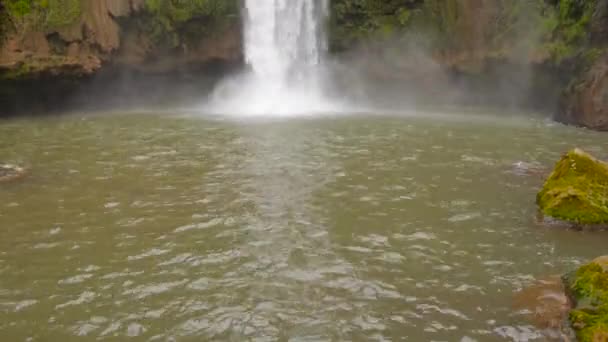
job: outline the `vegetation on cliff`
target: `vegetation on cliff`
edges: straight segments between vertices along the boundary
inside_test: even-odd
[[[608,257],[601,257],[588,264],[581,267],[573,274],[564,277],[568,293],[575,303],[574,309],[570,312],[569,317],[572,328],[576,331],[577,337],[580,342],[606,341],[608,338]]]
[[[597,160],[588,154],[578,149],[576,149],[567,153],[557,164],[554,170],[547,180],[537,197],[537,202],[541,210],[545,215],[577,224],[586,225],[599,225],[608,224],[608,164]]]
[[[525,47],[532,56],[546,55],[557,62],[584,52],[590,57],[597,57],[598,51],[589,46],[589,28],[599,0],[543,0],[523,1],[499,0],[477,4],[468,1],[450,0],[421,0],[387,1],[380,2],[372,0],[334,0],[332,4],[331,39],[333,49],[341,50],[362,42],[371,37],[374,39],[402,37],[411,34],[423,36],[425,43],[432,51],[469,48],[484,49],[486,53],[496,56],[505,55],[507,48]]]
[[[159,0],[145,0],[145,13],[140,19],[139,24],[140,28],[149,35],[156,44],[165,44],[170,47],[178,47],[182,42],[198,38],[206,34],[223,29],[229,23],[240,19],[238,15],[239,11],[238,0],[201,0],[181,1]],[[193,20],[197,21],[195,25],[190,25]],[[207,25],[201,25],[200,18]]]
[[[89,77],[105,68],[110,78],[119,71],[133,72],[138,75],[153,74],[168,74],[180,77],[181,71],[198,72],[214,69],[217,73],[241,63],[241,42],[239,0],[0,0],[0,106],[4,113],[25,110],[47,111],[66,102],[68,97],[89,81]]]
[[[367,72],[372,79],[403,81],[415,84],[414,91],[422,84],[429,84],[423,93],[435,92],[450,100],[461,95],[450,96],[449,91],[453,88],[465,88],[464,101],[486,101],[493,105],[511,105],[531,107],[536,110],[551,111],[558,121],[603,130],[608,129],[608,111],[597,109],[606,103],[602,96],[608,84],[605,74],[608,52],[608,2],[597,0],[531,0],[527,1],[497,0],[464,1],[458,0],[400,0],[386,1],[364,0],[332,0],[329,30],[331,50],[349,57],[348,53],[353,50],[364,54],[357,66]],[[443,78],[449,81],[442,83],[437,80]]]
[[[80,18],[82,11],[82,7],[81,0],[5,0],[4,6],[11,22],[16,26],[16,29],[23,29],[23,26],[30,25],[37,29],[50,30],[69,25],[75,22]]]
[[[543,43],[553,57],[558,59],[567,58],[574,56],[578,53],[585,53],[587,58],[595,59],[599,52],[589,46],[590,37],[589,32],[589,27],[591,23],[592,17],[597,6],[598,0],[559,0],[554,6],[554,12],[545,20],[545,24],[551,33],[550,40]],[[590,51],[583,51],[588,48]]]
[[[117,60],[139,66],[150,60],[170,59],[179,56],[182,60],[203,62],[205,58],[222,58],[223,54],[229,54],[233,61],[240,54],[233,51],[239,49],[239,0],[193,0],[189,1],[157,0],[7,0],[0,4],[1,37],[0,42],[0,79],[16,79],[40,72],[62,73],[59,69],[66,69],[68,73],[85,74],[95,71],[105,62]]]
[[[139,0],[132,3],[125,0],[123,6],[129,7],[136,3],[143,3],[141,12],[145,30],[158,40],[167,39],[176,45],[179,38],[178,32],[181,27],[193,19],[209,19],[210,25],[203,25],[208,32],[210,26],[220,23],[225,19],[238,13],[238,0],[199,0],[183,1],[161,0]],[[83,0],[7,0],[1,5],[4,9],[3,23],[6,31],[11,25],[13,30],[21,31],[30,30],[37,30],[47,32],[79,23],[86,8],[90,4]]]

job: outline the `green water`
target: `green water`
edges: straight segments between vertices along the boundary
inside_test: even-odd
[[[534,199],[544,175],[564,151],[576,146],[602,157],[608,156],[605,135],[536,119],[462,115],[388,116],[334,116],[246,119],[144,114],[113,115],[0,121],[0,160],[28,166],[29,176],[22,181],[0,185],[0,336],[2,341],[63,341],[100,339],[158,341],[282,341],[367,340],[452,341],[504,341],[545,340],[543,333],[512,307],[514,293],[539,278],[564,272],[607,251],[608,233],[575,232],[537,223]]]

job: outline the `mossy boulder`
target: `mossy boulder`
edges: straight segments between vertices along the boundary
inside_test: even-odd
[[[537,202],[543,214],[550,217],[579,225],[602,226],[608,224],[608,164],[598,160],[579,149],[574,149],[562,157],[540,191],[537,196]]]
[[[564,277],[564,281],[566,285],[567,291],[575,305],[574,309],[569,313],[569,320],[572,327],[575,330],[578,340],[582,342],[601,342],[608,341],[608,256],[597,258],[589,264],[583,266],[573,273]]]

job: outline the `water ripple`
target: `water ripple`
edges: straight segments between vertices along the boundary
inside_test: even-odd
[[[186,340],[326,341],[337,340],[488,341],[497,340],[540,341],[556,332],[535,327],[511,307],[513,293],[547,274],[560,274],[597,255],[607,243],[606,236],[539,228],[534,221],[534,194],[543,178],[527,171],[550,167],[563,151],[573,144],[601,153],[600,136],[574,129],[523,124],[508,128],[481,124],[388,118],[317,119],[243,123],[181,118],[122,116],[1,123],[0,137],[21,136],[0,147],[0,153],[10,159],[29,160],[45,170],[18,186],[3,188],[3,204],[0,214],[0,335],[12,340],[128,339],[159,341]]]

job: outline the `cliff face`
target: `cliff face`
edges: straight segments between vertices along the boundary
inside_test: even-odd
[[[57,73],[77,75],[91,74],[108,64],[161,72],[185,65],[203,65],[210,62],[237,63],[241,60],[241,40],[237,1],[203,0],[176,3],[168,0],[7,0],[2,3],[2,44],[0,50],[0,78],[34,77],[38,73]]]
[[[570,124],[580,125],[594,129],[608,131],[608,54],[604,54],[595,62],[591,68],[583,73],[570,84],[563,96],[561,100],[561,105],[555,119]]]
[[[434,102],[524,106],[553,112],[558,121],[604,130],[608,129],[608,2],[601,0],[389,0],[331,0],[330,49],[347,66],[345,76],[355,69],[364,76],[376,93],[385,93],[394,98],[430,99]],[[42,88],[41,98],[55,99],[78,86],[65,80],[89,78],[106,70],[125,69],[147,75],[173,75],[182,70],[206,74],[232,66],[241,66],[243,59],[240,8],[243,0],[5,0],[0,2],[0,107],[9,109],[17,97]],[[25,96],[22,102],[27,103],[32,96]],[[41,85],[49,85],[50,94]],[[353,84],[345,81],[345,89]]]
[[[433,100],[442,99],[446,101],[504,104],[528,106],[553,112],[560,121],[605,130],[605,120],[597,118],[608,104],[599,94],[603,94],[608,83],[598,79],[603,78],[604,52],[608,44],[608,2],[596,0],[537,0],[523,1],[501,0],[406,0],[381,2],[370,0],[333,0],[330,28],[332,50],[361,69],[373,80],[401,82],[403,90],[432,94]]]
[[[181,96],[187,92],[200,94],[200,87],[206,87],[224,71],[242,65],[242,47],[240,9],[240,0],[198,0],[184,1],[162,0],[2,0],[0,6],[0,114],[46,112],[50,110],[61,110],[72,105],[109,103],[126,98],[135,102],[146,103],[147,99],[161,101],[158,94],[167,98]],[[205,84],[191,84],[194,78]]]

